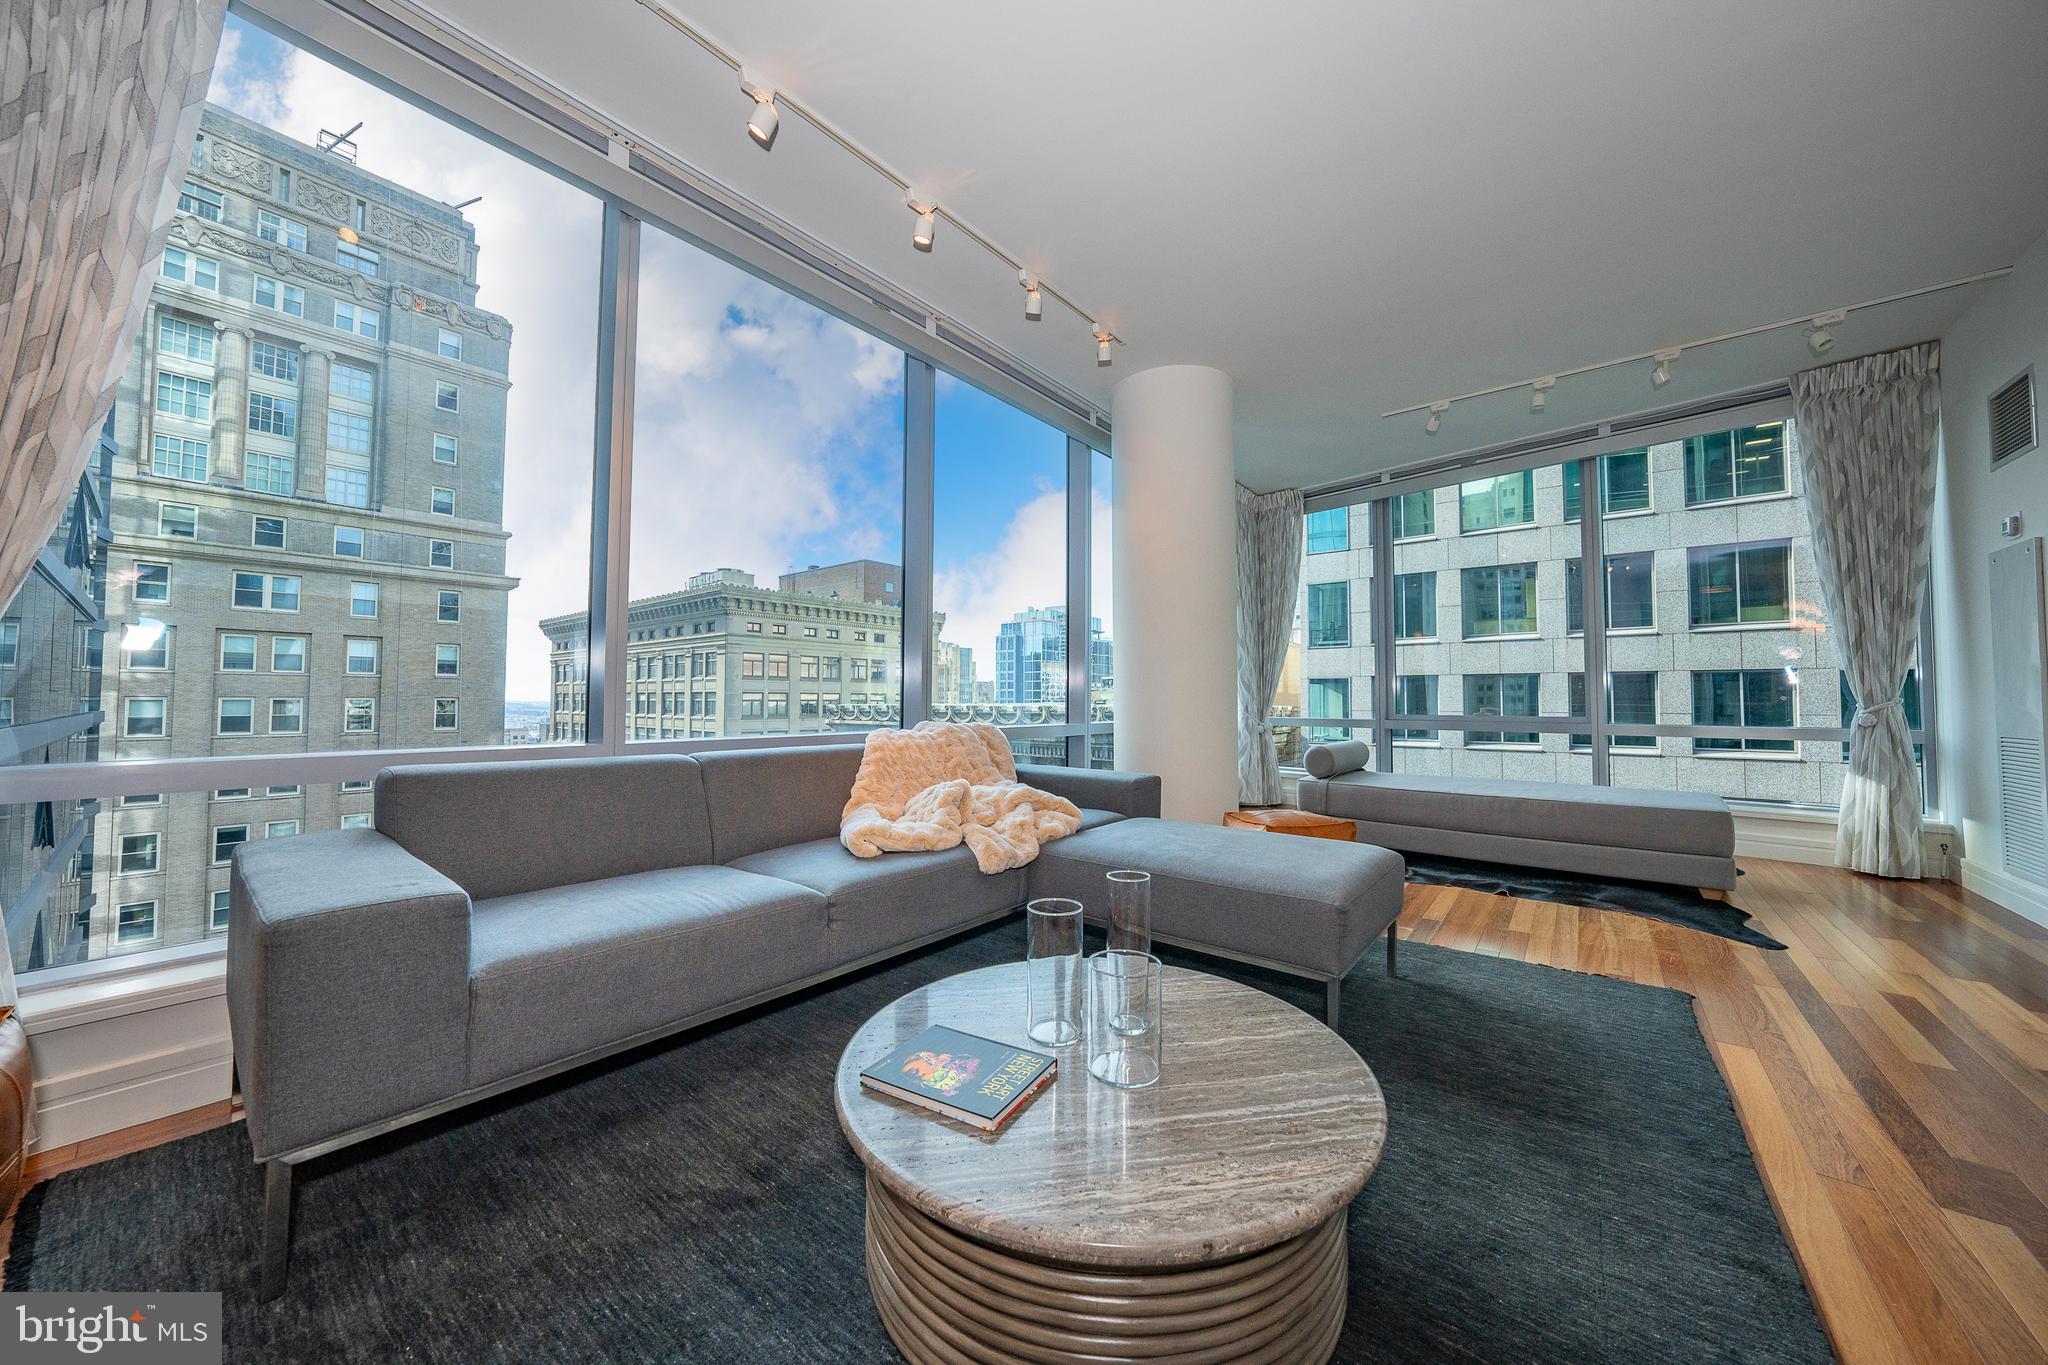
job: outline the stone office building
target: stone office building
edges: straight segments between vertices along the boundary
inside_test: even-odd
[[[732,567],[696,574],[680,591],[632,601],[628,610],[627,677],[628,737],[643,740],[807,733],[892,723],[900,710],[900,568],[869,560],[782,574],[775,589],[758,586],[752,574]],[[587,612],[546,619],[540,626],[550,639],[553,686],[548,738],[563,739],[580,735],[587,703]]]
[[[145,319],[113,411],[114,438],[105,747],[116,758],[246,755],[502,742],[507,594],[503,491],[511,323],[476,306],[478,241],[457,209],[352,165],[349,145],[325,154],[209,105]],[[342,788],[264,787],[124,798],[100,816],[94,956],[180,942],[226,927],[227,860],[239,842],[369,821],[367,783]]]

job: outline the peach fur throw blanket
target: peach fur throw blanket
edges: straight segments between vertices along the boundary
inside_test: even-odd
[[[1018,782],[1011,747],[999,728],[987,723],[960,724],[926,721],[907,731],[889,729],[869,731],[854,788],[842,812],[841,843],[856,856],[866,858],[886,852],[944,850],[966,842],[983,873],[990,874],[1024,866],[1035,858],[1042,843],[1076,832],[1082,820],[1073,803]]]

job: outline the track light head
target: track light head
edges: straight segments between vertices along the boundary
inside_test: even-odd
[[[1547,395],[1557,382],[1555,376],[1546,376],[1534,380],[1531,385],[1532,391],[1530,409],[1532,413],[1542,413],[1547,405]]]
[[[1099,325],[1093,327],[1093,334],[1097,341],[1097,365],[1105,367],[1112,364],[1111,344],[1114,339],[1114,333]]]
[[[1042,294],[1040,281],[1026,271],[1019,270],[1019,282],[1026,292],[1025,317],[1029,320],[1038,320],[1042,318]]]
[[[779,125],[779,114],[774,102],[776,93],[772,87],[753,78],[744,68],[740,75],[741,89],[756,102],[746,127],[751,137],[764,148],[771,147]]]
[[[1835,345],[1835,337],[1832,329],[1845,321],[1847,317],[1847,310],[1835,310],[1815,316],[1811,321],[1806,343],[1815,356],[1822,356]]]
[[[1432,435],[1437,433],[1440,429],[1443,415],[1447,412],[1450,405],[1449,400],[1436,400],[1429,404],[1429,416],[1425,426],[1425,432]]]
[[[1653,357],[1656,363],[1653,369],[1651,377],[1653,385],[1661,388],[1671,381],[1673,363],[1680,357],[1680,351],[1677,347],[1656,351]]]
[[[932,250],[936,232],[936,202],[924,199],[913,189],[905,192],[904,202],[917,216],[912,235],[913,246],[926,253]]]

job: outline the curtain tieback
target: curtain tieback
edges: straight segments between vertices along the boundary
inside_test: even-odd
[[[1903,699],[1895,697],[1887,701],[1869,707],[1859,705],[1854,718],[1854,726],[1858,728],[1875,727],[1879,722],[1879,715],[1888,710],[1903,710]]]

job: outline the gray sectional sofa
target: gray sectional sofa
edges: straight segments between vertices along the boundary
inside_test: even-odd
[[[1711,793],[1370,771],[1370,748],[1360,740],[1313,746],[1303,755],[1309,775],[1299,781],[1296,800],[1301,809],[1354,820],[1358,842],[1409,853],[1479,860],[1616,878],[1673,883],[1715,894],[1733,890],[1737,883],[1732,815],[1724,799]]]
[[[1159,820],[1160,781],[1142,773],[1022,768],[1019,777],[1083,808],[1083,830],[1047,846],[1030,868],[983,876],[967,848],[856,859],[837,842],[840,812],[862,756],[859,745],[829,745],[647,757],[398,767],[377,777],[374,827],[244,844],[232,863],[227,985],[236,1064],[254,1156],[266,1167],[261,1290],[281,1293],[288,1261],[293,1167],[322,1154],[827,979],[1010,913],[1034,895],[1067,894],[1094,908],[1107,870],[1130,866],[1155,873],[1154,928],[1159,938],[1324,981],[1334,1026],[1341,980],[1377,935],[1390,932],[1401,906],[1404,864],[1386,850]]]

